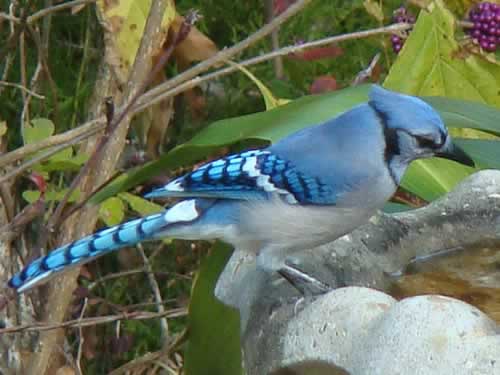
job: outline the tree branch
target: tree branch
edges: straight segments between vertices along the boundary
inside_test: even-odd
[[[80,318],[59,323],[36,323],[10,327],[0,329],[0,335],[5,334],[10,334],[22,332],[38,332],[51,331],[63,328],[77,328],[98,325],[123,320],[146,320],[166,317],[171,318],[182,317],[187,315],[187,308],[183,307],[181,308],[176,308],[166,311],[158,312],[154,313],[141,311],[131,312],[123,312],[118,314],[84,318]]]
[[[273,59],[277,56],[283,56],[298,52],[307,49],[340,42],[344,41],[364,38],[384,34],[389,34],[404,30],[410,29],[413,25],[405,23],[399,23],[383,27],[329,37],[298,45],[288,46],[272,52],[239,62],[234,66],[230,66],[192,79],[183,83],[172,89],[165,90],[166,84],[160,85],[144,94],[139,101],[139,105],[131,110],[134,112],[139,112],[167,98],[181,93],[199,85],[204,82],[215,79],[239,70],[238,66],[249,66],[264,62]]]
[[[127,102],[135,93],[140,86],[146,79],[151,70],[152,53],[156,53],[160,45],[157,37],[157,31],[163,17],[167,4],[171,0],[154,0],[151,5],[150,11],[146,22],[145,29],[130,76],[123,102]],[[88,193],[108,179],[114,171],[120,155],[125,145],[126,137],[130,123],[131,115],[127,115],[119,125],[113,135],[104,147],[99,166],[83,177],[80,184],[80,190],[84,193]],[[76,279],[79,269],[68,272],[60,278],[58,283],[50,283],[48,287],[47,309],[44,315],[44,320],[54,322],[62,322],[72,297],[73,292],[76,286]],[[85,207],[77,214],[68,219],[58,230],[60,234],[58,244],[67,243],[89,233],[94,229],[97,218],[95,207]],[[38,351],[34,354],[27,368],[27,373],[34,374],[45,374],[54,351],[63,335],[62,330],[44,331],[40,334]],[[86,145],[87,152],[94,150],[98,140],[94,139]],[[107,92],[103,93],[101,89],[97,94],[108,96]],[[96,102],[102,104],[102,98]]]
[[[243,61],[237,63],[241,66],[249,66],[268,61],[278,56],[284,56],[311,48],[350,40],[359,39],[406,30],[412,27],[410,24],[401,23],[378,28],[340,35],[325,38],[297,45],[289,46]],[[46,148],[57,146],[64,143],[69,146],[78,142],[71,143],[71,139],[87,133],[83,138],[89,137],[104,129],[105,125],[105,117],[101,116],[74,129],[48,138],[42,141],[36,143],[23,146],[6,154],[0,158],[0,168],[26,157],[31,154]],[[138,104],[131,109],[132,113],[135,114],[165,99],[179,94],[199,85],[204,82],[209,81],[240,70],[234,66],[230,66],[204,75],[195,77],[171,89],[165,90],[163,85],[160,85],[155,88],[144,93],[138,100]],[[12,173],[8,176],[12,177],[16,174]],[[5,180],[5,177],[0,180]]]

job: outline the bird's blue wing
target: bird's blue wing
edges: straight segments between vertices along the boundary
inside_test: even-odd
[[[266,199],[278,195],[291,204],[335,204],[336,195],[333,188],[322,182],[320,176],[313,176],[304,171],[298,170],[291,162],[280,157],[265,148],[264,150],[253,150],[231,155],[205,164],[191,172],[146,195],[147,198],[160,197],[204,197],[245,200]]]

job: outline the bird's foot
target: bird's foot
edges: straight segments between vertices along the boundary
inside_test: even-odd
[[[301,296],[314,296],[324,294],[334,289],[327,284],[317,279],[311,275],[305,272],[300,270],[294,266],[289,265],[285,263],[282,268],[278,270],[278,273],[285,279],[303,295]]]

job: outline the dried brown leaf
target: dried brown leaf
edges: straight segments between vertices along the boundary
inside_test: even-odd
[[[214,42],[194,26],[192,26],[190,31],[185,40],[176,47],[173,54],[176,59],[178,64],[181,69],[187,68],[192,62],[205,60],[211,57],[217,53],[218,49]],[[184,20],[184,17],[177,15],[172,23],[172,30],[176,33],[179,31],[180,27]]]
[[[69,366],[62,366],[56,371],[55,375],[76,375],[75,369]]]

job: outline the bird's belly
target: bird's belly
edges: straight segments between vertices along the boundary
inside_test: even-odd
[[[279,201],[268,203],[256,203],[242,209],[241,214],[241,223],[245,231],[246,240],[256,240],[275,247],[287,248],[292,251],[314,247],[334,240],[350,232],[366,222],[375,213],[376,209],[352,208],[344,208],[333,206],[304,206],[290,205]]]

